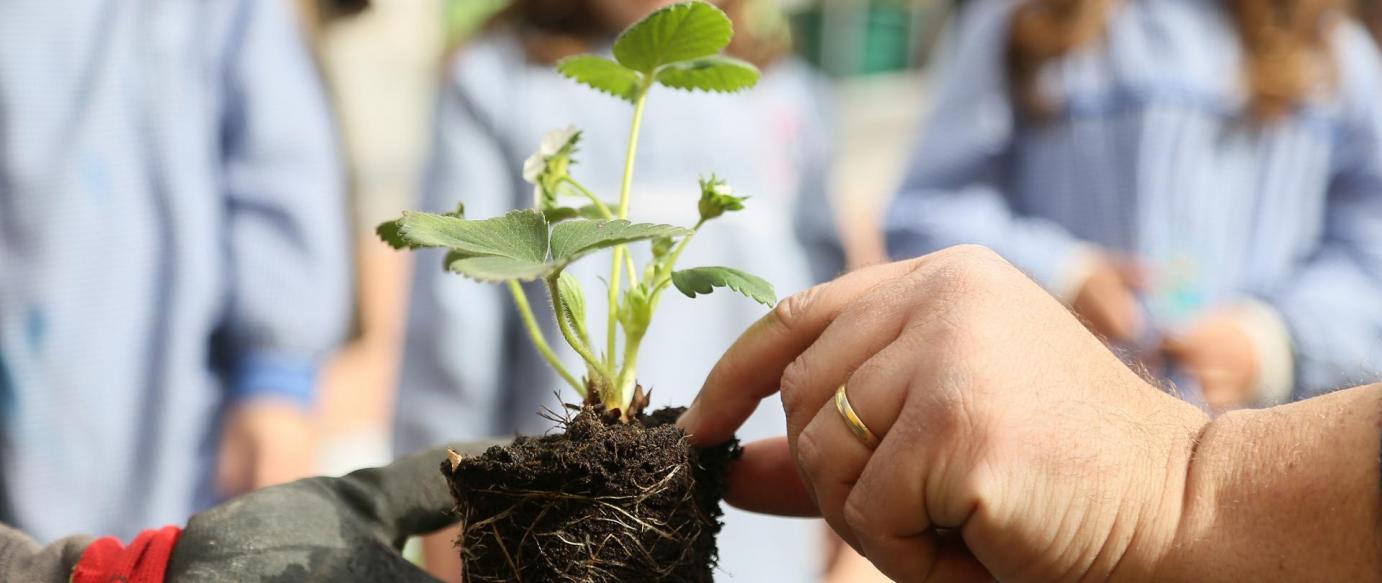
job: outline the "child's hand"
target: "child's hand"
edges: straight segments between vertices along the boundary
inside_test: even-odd
[[[1250,338],[1230,312],[1221,311],[1207,315],[1192,326],[1184,333],[1165,340],[1163,346],[1169,356],[1180,364],[1200,385],[1206,402],[1216,413],[1242,407],[1256,400],[1256,388],[1260,362]]]
[[[266,398],[253,400],[234,406],[226,418],[218,454],[216,480],[219,492],[226,496],[238,495],[258,488],[290,481],[312,475],[315,431],[308,412],[298,404]]]
[[[1130,343],[1139,337],[1143,326],[1142,315],[1135,292],[1142,284],[1140,274],[1131,266],[1108,257],[1099,257],[1070,305],[1073,310],[1095,334],[1110,343]]]

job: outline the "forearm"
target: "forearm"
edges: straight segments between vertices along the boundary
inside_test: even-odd
[[[1272,409],[1233,412],[1207,425],[1189,466],[1183,511],[1176,536],[1176,544],[1162,561],[1156,580],[1303,580],[1382,581],[1382,481],[1379,474],[1379,443],[1382,438],[1382,388],[1382,384],[1356,388]]]

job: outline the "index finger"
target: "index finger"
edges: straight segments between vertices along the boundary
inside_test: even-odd
[[[728,440],[756,408],[760,400],[778,391],[780,380],[786,367],[817,339],[829,324],[855,300],[880,283],[905,275],[915,269],[925,257],[859,269],[829,283],[819,285],[785,299],[774,310],[751,326],[730,348],[712,370],[699,394],[678,422],[696,445],[718,444]]]

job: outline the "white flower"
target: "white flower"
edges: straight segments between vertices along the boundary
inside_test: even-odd
[[[546,158],[539,152],[532,155],[525,160],[522,170],[522,176],[525,181],[531,184],[537,184],[538,178],[545,169]]]
[[[574,125],[570,125],[564,128],[555,129],[546,133],[540,143],[538,151],[525,160],[522,171],[524,180],[532,184],[537,184],[543,173],[547,170],[548,162],[562,154],[569,155],[571,148],[581,132]]]

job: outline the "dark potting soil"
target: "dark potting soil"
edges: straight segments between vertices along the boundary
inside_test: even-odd
[[[672,424],[683,409],[662,409],[628,424],[619,423],[587,406],[566,423],[566,432],[537,438],[518,437],[511,445],[493,447],[481,455],[442,463],[461,520],[460,551],[467,583],[510,582],[535,583],[558,582],[604,583],[648,581],[710,583],[717,556],[716,536],[722,526],[720,505],[729,463],[742,453],[736,441],[708,449],[691,448],[683,431]]]

